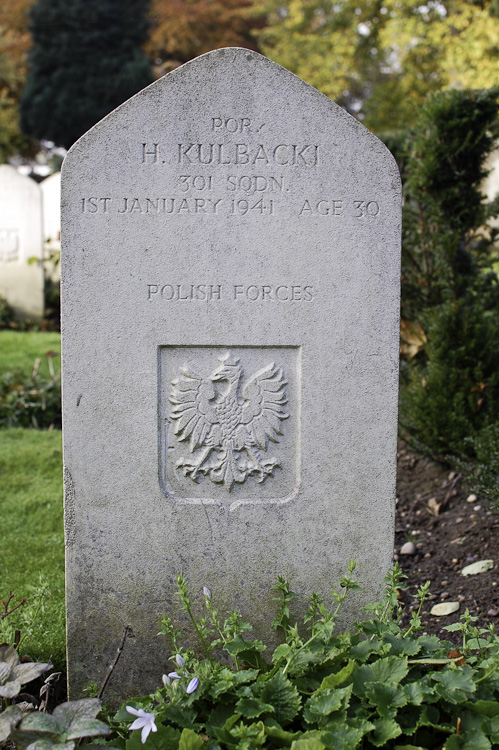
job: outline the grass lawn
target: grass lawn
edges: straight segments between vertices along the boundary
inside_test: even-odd
[[[2,330],[0,334],[0,374],[19,368],[29,373],[32,371],[36,358],[41,358],[39,373],[45,377],[50,376],[46,352],[55,350],[58,354],[52,360],[55,373],[60,369],[60,353],[61,349],[60,334],[56,332],[47,332],[31,331],[25,332]]]
[[[29,602],[0,622],[0,641],[11,640],[14,628],[19,628],[22,636],[20,652],[45,661],[50,659],[58,669],[64,668],[65,652],[64,595],[64,560],[61,432],[57,430],[48,431],[15,428],[0,430],[0,521],[1,525],[0,546],[0,599],[7,600],[10,590],[14,595],[11,606],[24,597]],[[57,335],[49,333],[15,333],[13,337],[26,336],[27,347],[22,351],[12,351],[18,363],[29,362],[32,357],[57,346]],[[5,358],[3,332],[0,341],[0,366],[4,368]],[[8,341],[12,334],[6,331]]]

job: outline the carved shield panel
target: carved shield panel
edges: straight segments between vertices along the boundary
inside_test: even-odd
[[[229,346],[225,347],[165,346],[159,348],[160,482],[165,496],[180,502],[211,502],[227,504],[232,508],[242,503],[286,502],[297,492],[299,480],[300,406],[299,382],[300,347],[253,347]]]

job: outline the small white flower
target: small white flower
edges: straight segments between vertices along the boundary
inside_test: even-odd
[[[205,586],[203,588],[203,593],[205,597],[211,600],[211,592],[209,588]]]
[[[184,665],[184,660],[180,654],[177,654],[175,658],[176,662],[179,667],[183,667]]]
[[[196,690],[199,685],[199,680],[197,677],[193,677],[195,678],[192,678],[186,690],[187,694],[191,694],[192,693]]]
[[[145,712],[143,709],[136,709],[130,706],[126,706],[126,711],[134,716],[138,717],[129,728],[129,732],[136,729],[142,729],[141,736],[141,741],[143,745],[145,743],[151,731],[153,732],[157,732],[157,728],[155,724],[155,718],[154,714]]]
[[[162,677],[162,681],[164,686],[170,686],[171,684],[171,680],[169,676],[165,674],[163,674]]]

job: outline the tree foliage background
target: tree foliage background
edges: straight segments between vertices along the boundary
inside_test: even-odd
[[[28,76],[20,100],[20,120],[22,130],[33,137],[49,140],[68,149],[85,132],[113,109],[152,81],[150,66],[141,46],[145,43],[148,33],[147,3],[142,0],[70,0],[36,0],[29,10],[30,27],[33,43],[28,55]]]
[[[291,70],[363,120],[366,125],[378,133],[407,127],[412,122],[427,93],[448,88],[486,88],[499,82],[499,2],[464,0],[442,0],[423,3],[419,0],[261,0],[260,11],[267,13],[267,23],[258,36],[262,51],[272,59]]]

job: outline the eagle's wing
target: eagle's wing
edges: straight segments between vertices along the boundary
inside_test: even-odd
[[[269,439],[277,443],[281,433],[281,422],[289,417],[284,407],[287,402],[285,388],[287,384],[282,370],[272,363],[255,373],[245,384],[242,389],[242,395],[244,399],[241,421],[241,428],[245,430],[250,441],[261,449],[266,450]]]
[[[169,402],[173,405],[169,418],[175,423],[174,432],[180,441],[190,438],[190,448],[191,452],[202,445],[207,444],[210,437],[209,444],[217,444],[212,440],[215,436],[210,434],[214,425],[219,422],[213,402],[216,392],[212,382],[204,379],[191,371],[186,367],[182,367],[180,377],[173,379]]]

